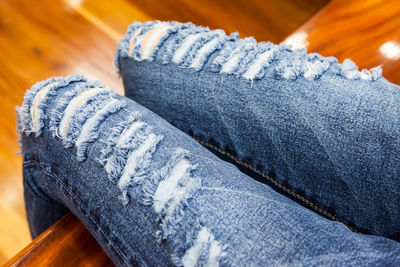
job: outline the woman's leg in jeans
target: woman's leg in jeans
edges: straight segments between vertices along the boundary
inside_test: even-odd
[[[34,236],[45,228],[42,219],[52,222],[68,208],[82,221],[117,265],[182,265],[186,266],[203,265],[217,266],[222,265],[351,265],[368,264],[395,265],[400,263],[400,245],[395,241],[381,237],[356,234],[342,224],[322,217],[274,191],[268,186],[258,182],[240,172],[236,167],[219,159],[197,142],[145,108],[122,96],[116,95],[96,82],[89,82],[79,75],[66,78],[53,78],[35,85],[26,93],[23,105],[19,110],[19,127],[24,163],[25,185],[28,195],[34,191],[33,204],[31,196],[26,198],[29,220]]]
[[[117,66],[124,82],[125,95],[159,115],[178,128],[193,136],[205,146],[220,156],[229,159],[246,173],[326,217],[343,223],[363,233],[385,236],[400,241],[400,100],[400,87],[381,77],[380,68],[359,71],[356,65],[348,60],[341,64],[333,57],[326,58],[314,53],[307,54],[305,50],[293,51],[283,44],[279,45],[262,42],[258,43],[252,38],[241,39],[234,35],[227,36],[220,30],[214,30],[185,23],[150,21],[132,24],[121,41],[116,57]]]

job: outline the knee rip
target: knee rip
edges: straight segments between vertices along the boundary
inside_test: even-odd
[[[360,80],[375,81],[381,77],[382,71],[380,66],[372,69],[359,71],[355,63],[348,59],[340,65],[335,57],[329,57],[325,58],[318,54],[314,53],[307,54],[306,49],[291,50],[291,46],[283,43],[276,45],[269,42],[256,42],[254,38],[239,39],[237,32],[227,36],[223,30],[213,30],[203,27],[197,27],[190,23],[164,22],[153,21],[143,23],[135,22],[129,28],[127,33],[120,43],[116,56],[115,65],[119,69],[119,56],[130,57],[137,61],[153,61],[157,56],[163,64],[173,63],[182,67],[192,68],[197,71],[202,70],[212,54],[215,54],[207,68],[211,71],[223,74],[232,74],[250,81],[261,79],[266,75],[268,67],[272,67],[272,73],[268,73],[277,79],[295,80],[301,76],[307,80],[313,80],[328,72],[352,80]],[[157,54],[162,49],[162,53]]]
[[[153,132],[152,127],[142,120],[140,114],[136,112],[130,112],[130,116],[113,127],[107,137],[101,142],[106,143],[97,160],[104,168],[110,181],[120,189],[122,204],[127,205],[131,197],[144,205],[151,206],[158,218],[160,230],[155,233],[158,243],[168,239],[173,247],[172,259],[175,264],[185,266],[205,265],[216,266],[222,262],[226,262],[226,246],[222,246],[214,237],[210,230],[199,220],[200,216],[196,210],[191,211],[191,216],[184,216],[190,201],[201,187],[202,181],[199,177],[193,176],[192,172],[197,168],[197,164],[191,164],[189,152],[179,148],[175,150],[160,170],[149,173],[149,167],[154,153],[163,136]],[[66,78],[53,78],[39,83],[32,87],[25,95],[23,104],[18,109],[18,132],[40,136],[46,124],[53,136],[61,139],[65,147],[76,147],[78,162],[86,159],[88,146],[99,138],[99,129],[101,124],[111,115],[123,109],[126,105],[125,101],[116,99],[112,91],[97,82],[87,82],[81,75],[73,75]],[[191,239],[177,238],[176,234],[182,231],[178,228],[186,221],[192,221],[193,225],[189,227]],[[161,36],[166,27],[154,31],[154,35]],[[59,90],[73,83],[67,90]],[[151,37],[147,37],[150,46]]]

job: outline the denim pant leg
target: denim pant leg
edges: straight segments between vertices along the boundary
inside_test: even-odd
[[[400,245],[395,241],[382,237],[357,234],[340,223],[329,220],[309,210],[240,172],[235,166],[221,160],[194,140],[145,108],[126,98],[115,94],[97,82],[90,82],[78,74],[64,78],[53,78],[36,84],[25,95],[23,104],[19,109],[18,129],[21,135],[25,180],[34,182],[38,197],[27,199],[29,221],[36,234],[43,229],[41,217],[49,223],[65,211],[64,206],[78,216],[117,266],[170,266],[243,266],[288,265],[292,266],[327,265],[338,265],[357,266],[361,264],[386,265],[398,265],[400,261]]]
[[[212,30],[187,23],[149,21],[144,23],[133,23],[120,43],[116,56],[116,64],[124,81],[125,95],[159,115],[175,126],[193,137],[220,156],[229,159],[250,176],[272,186],[277,190],[326,217],[341,222],[363,233],[383,236],[400,241],[400,90],[399,86],[391,83],[381,76],[381,68],[359,71],[356,65],[348,59],[342,65],[333,57],[326,58],[314,53],[307,54],[305,50],[292,51],[288,46],[255,41],[251,38],[240,39],[237,35],[226,36],[222,30]]]

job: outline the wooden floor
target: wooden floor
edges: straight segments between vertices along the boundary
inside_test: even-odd
[[[74,0],[66,1],[44,0],[0,0],[0,147],[0,265],[10,258],[31,241],[25,217],[21,171],[21,156],[14,154],[18,150],[14,107],[20,104],[25,90],[37,81],[56,75],[67,75],[71,73],[81,73],[91,78],[100,80],[117,91],[122,93],[122,85],[115,72],[112,63],[117,43],[124,33],[128,25],[135,20],[142,21],[151,19],[189,21],[213,28],[223,28],[228,32],[239,31],[242,36],[254,35],[258,40],[270,40],[274,42],[280,42],[326,3],[327,0],[298,1],[294,0],[276,0],[262,1],[252,0],[234,1],[230,0],[216,1],[212,0],[196,1],[180,0],[136,1],[120,0],[112,1],[90,0],[84,1]]]

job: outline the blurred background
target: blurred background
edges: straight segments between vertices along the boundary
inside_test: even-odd
[[[222,27],[227,33],[239,32],[241,37],[253,36],[259,41],[284,42],[292,44],[294,48],[307,47],[308,51],[318,52],[325,56],[337,56],[341,62],[346,58],[351,58],[361,68],[371,68],[379,65],[383,65],[383,76],[400,85],[400,1],[394,0],[228,0],[119,0],[112,1],[98,0],[0,0],[0,107],[1,111],[0,124],[0,264],[3,264],[31,241],[25,216],[22,181],[21,156],[16,154],[18,150],[16,129],[15,106],[21,104],[24,92],[37,81],[53,76],[67,75],[73,73],[81,73],[92,79],[100,80],[121,94],[122,84],[115,71],[112,63],[117,44],[125,32],[128,25],[134,21],[156,20],[176,20],[182,22],[191,22],[214,29]]]

